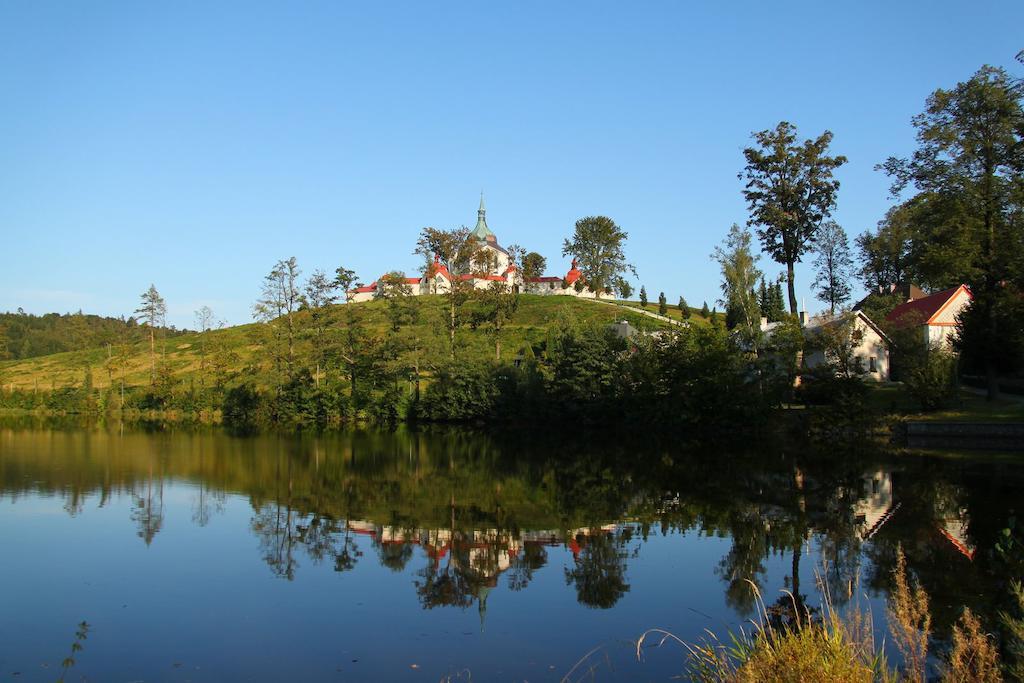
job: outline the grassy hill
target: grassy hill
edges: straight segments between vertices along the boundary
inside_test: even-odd
[[[659,314],[659,306],[657,300],[651,302],[650,300],[644,308],[639,301],[620,300],[615,302],[620,305],[644,310],[651,313]],[[707,324],[711,318],[704,318],[701,313],[701,309],[690,306],[689,309],[691,315],[688,321],[693,324]],[[669,304],[666,313],[666,317],[676,320],[688,320],[682,317],[682,313],[676,304]],[[725,314],[721,312],[717,312],[716,317],[724,323],[725,318]]]
[[[150,358],[148,340],[140,336],[126,348],[125,360],[113,363],[115,369],[108,373],[108,357],[117,354],[117,349],[103,346],[26,359],[0,362],[0,382],[4,389],[49,389],[81,385],[87,371],[91,371],[93,386],[100,389],[120,382],[123,363],[126,386],[140,386],[149,384]],[[521,295],[519,310],[502,332],[502,346],[508,359],[513,356],[528,342],[537,346],[545,341],[550,329],[564,321],[574,321],[582,325],[606,325],[619,320],[627,320],[638,329],[658,329],[666,324],[634,312],[623,306],[615,306],[564,296],[549,297],[533,295]],[[157,340],[157,351],[164,355],[175,376],[186,381],[199,372],[201,345],[220,345],[236,354],[231,370],[240,370],[260,361],[260,347],[256,342],[257,324],[247,324],[208,332],[204,340],[195,332]],[[439,352],[446,348],[443,327],[444,299],[439,296],[423,296],[412,300],[419,309],[418,335],[423,339],[435,341]],[[391,333],[385,300],[351,305],[371,336],[383,337]],[[465,326],[459,332],[463,358],[494,358],[493,338],[484,330]],[[339,325],[344,306],[334,306],[331,311],[332,325]],[[305,322],[306,313],[300,313],[299,323]],[[702,323],[698,314],[693,320]]]

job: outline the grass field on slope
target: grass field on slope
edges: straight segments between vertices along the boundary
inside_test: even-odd
[[[574,321],[581,325],[605,325],[624,319],[639,329],[658,329],[666,324],[618,306],[607,305],[566,296],[524,295],[520,297],[519,310],[502,332],[503,357],[511,358],[528,342],[537,345],[545,341],[550,331],[563,321]],[[106,366],[108,355],[107,346],[0,363],[0,384],[4,388],[49,390],[53,388],[82,385],[87,369],[91,369],[94,387],[103,388],[120,381],[120,366],[109,375]],[[200,365],[200,334],[187,334],[165,340],[157,339],[157,353],[163,355],[177,377],[186,381],[198,372]],[[238,355],[233,370],[239,370],[260,361],[260,347],[255,341],[256,323],[209,331],[205,340],[208,348],[218,342]],[[447,350],[444,324],[445,300],[439,296],[423,296],[412,300],[419,309],[418,337],[442,352]],[[150,360],[148,337],[141,337],[130,344],[124,375],[126,386],[149,384]],[[459,329],[460,356],[469,359],[492,359],[494,355],[494,339],[484,328],[476,329],[466,326]],[[350,305],[370,335],[380,338],[391,333],[385,300]],[[332,307],[331,316],[335,330],[344,316],[344,305]],[[303,312],[297,316],[301,325],[307,314]]]

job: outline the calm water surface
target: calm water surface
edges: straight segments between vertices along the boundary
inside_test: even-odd
[[[638,663],[632,644],[645,629],[658,626],[693,641],[708,627],[722,634],[756,615],[748,578],[773,602],[785,588],[818,603],[815,575],[822,573],[839,604],[858,595],[884,629],[883,604],[897,542],[931,594],[939,638],[964,602],[987,615],[1000,606],[1009,569],[993,549],[1024,493],[1024,469],[1010,464],[903,454],[817,455],[761,447],[750,453],[624,443],[623,437],[546,439],[532,433],[490,436],[459,430],[356,432],[325,435],[233,436],[215,429],[122,430],[115,426],[62,427],[16,424],[0,428],[0,680],[54,681],[82,619],[92,627],[67,681],[454,680],[667,680],[683,671],[684,653],[675,645],[649,650]]]

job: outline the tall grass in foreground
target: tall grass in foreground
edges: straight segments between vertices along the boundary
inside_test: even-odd
[[[887,603],[887,619],[892,639],[903,660],[902,668],[889,668],[880,645],[875,642],[871,613],[854,606],[841,615],[835,608],[820,575],[817,582],[823,603],[817,615],[786,591],[791,607],[783,618],[769,610],[755,584],[749,582],[758,606],[758,620],[737,633],[730,632],[725,643],[711,630],[699,643],[687,643],[668,631],[652,628],[641,635],[636,644],[636,657],[641,658],[644,646],[659,646],[672,639],[688,651],[687,675],[690,680],[706,683],[823,683],[843,680],[855,683],[894,682],[924,683],[928,678],[928,651],[931,623],[928,597],[918,582],[909,577],[902,548],[898,548],[896,565],[892,574],[894,586]],[[936,672],[943,683],[995,683],[1003,680],[1003,671],[996,642],[967,607],[953,629],[951,647]],[[1003,614],[1001,618],[1011,635],[1009,650],[1024,653],[1024,619]],[[1024,614],[1024,589],[1017,583],[1013,591],[1020,611]],[[1006,672],[1020,681],[1019,663]]]

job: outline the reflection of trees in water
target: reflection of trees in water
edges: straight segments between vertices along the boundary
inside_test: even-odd
[[[502,582],[515,591],[528,587],[547,562],[552,547],[574,545],[561,531],[541,538],[537,529],[594,529],[623,520],[644,537],[652,529],[729,537],[732,543],[715,568],[730,607],[749,614],[752,596],[747,579],[771,593],[764,574],[769,558],[784,552],[788,586],[807,593],[816,567],[807,560],[808,537],[828,567],[822,576],[835,602],[850,596],[862,571],[867,589],[886,590],[896,543],[902,543],[910,566],[932,596],[939,628],[957,616],[945,606],[966,604],[983,615],[993,615],[1010,572],[993,558],[993,548],[1020,495],[1020,470],[1007,465],[977,465],[901,457],[891,478],[881,467],[882,457],[831,457],[795,449],[788,454],[767,448],[748,454],[639,443],[637,437],[549,443],[533,434],[522,440],[500,440],[463,429],[230,438],[218,431],[142,433],[77,432],[67,438],[42,430],[4,436],[23,440],[0,459],[0,491],[13,498],[25,491],[58,495],[70,515],[84,513],[90,495],[98,494],[100,506],[113,497],[130,495],[133,527],[150,544],[166,524],[162,484],[167,478],[191,483],[192,522],[203,527],[223,508],[227,492],[248,496],[261,556],[276,575],[289,578],[299,573],[301,556],[345,572],[357,565],[363,550],[396,573],[415,567],[416,592],[425,605],[485,606],[488,593]],[[579,554],[564,576],[585,605],[612,606],[629,588],[621,531],[578,540]]]
[[[578,600],[581,604],[594,608],[609,608],[615,605],[618,601],[631,588],[626,581],[626,560],[629,555],[628,544],[632,537],[632,527],[626,526],[613,531],[592,533],[588,535],[579,534],[574,541],[581,546],[572,567],[564,570],[567,585],[575,585]]]
[[[547,564],[548,555],[545,547],[538,542],[525,542],[522,554],[513,555],[508,572],[508,584],[510,589],[514,591],[523,590],[533,579],[534,573]]]
[[[764,559],[768,556],[767,537],[767,524],[760,507],[751,507],[740,510],[732,519],[731,529],[732,543],[729,551],[718,563],[716,572],[727,585],[725,595],[727,604],[733,609],[743,616],[749,616],[755,608],[755,595],[748,581],[754,584],[759,590],[763,590],[763,577],[765,572]]]
[[[155,536],[162,528],[164,520],[163,491],[164,479],[160,477],[154,486],[152,472],[139,491],[134,496],[134,506],[130,517],[136,525],[138,536],[144,540],[147,546],[151,544]]]

